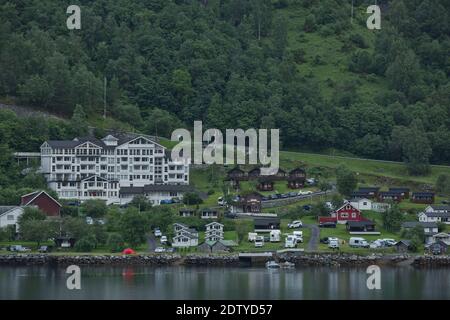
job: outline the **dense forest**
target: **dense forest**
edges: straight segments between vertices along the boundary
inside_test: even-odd
[[[382,9],[382,30],[366,29],[366,9],[373,1],[355,0],[354,19],[350,19],[351,1],[325,0],[321,1],[305,0],[80,0],[82,30],[68,30],[66,25],[68,1],[44,0],[0,0],[0,97],[70,118],[79,104],[78,115],[99,116],[103,113],[103,80],[107,79],[107,115],[131,125],[142,132],[169,136],[174,128],[193,125],[193,120],[204,120],[204,126],[220,128],[280,128],[283,148],[319,150],[333,148],[370,158],[406,161],[412,174],[426,173],[428,163],[450,163],[450,57],[450,0],[413,0],[377,1]],[[30,131],[20,127],[25,120],[17,121],[11,130],[10,114],[2,113],[0,117],[1,147],[13,150],[35,150],[41,138],[70,136],[75,128],[52,121],[40,121],[34,126],[45,126],[23,136],[24,141],[18,141],[17,133]]]

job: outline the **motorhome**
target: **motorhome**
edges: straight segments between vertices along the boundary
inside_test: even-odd
[[[251,232],[249,232],[248,235],[248,241],[250,242],[254,242],[256,237],[257,237],[257,233]]]
[[[365,248],[369,248],[369,244],[364,238],[356,237],[351,237],[349,241],[349,246],[352,247],[356,247],[354,248],[360,247]]]
[[[272,230],[270,233],[270,242],[280,242],[281,235],[281,231],[279,230]]]
[[[328,247],[332,249],[339,249],[339,240],[336,238],[330,238],[328,241]]]
[[[295,248],[297,244],[297,238],[293,235],[288,235],[285,240],[285,248]]]
[[[297,243],[302,243],[303,241],[303,232],[301,231],[295,231],[294,230],[293,235],[297,240]]]
[[[256,236],[254,241],[255,247],[263,247],[264,245],[264,237],[262,236]]]

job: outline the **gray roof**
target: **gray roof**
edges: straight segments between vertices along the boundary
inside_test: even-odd
[[[450,211],[450,205],[432,205],[430,206],[433,210],[438,211]]]
[[[0,206],[0,215],[1,215],[7,212],[12,209],[18,207],[16,206]]]
[[[424,228],[436,228],[438,227],[437,223],[433,222],[428,222],[410,221],[406,221],[408,222],[403,222],[401,226],[404,228],[413,228],[417,226],[421,226]]]
[[[403,244],[409,247],[411,246],[411,241],[409,240],[400,240],[394,245],[397,246],[401,244]]]
[[[53,148],[74,148],[86,142],[91,142],[101,147],[106,149],[111,148],[116,148],[113,146],[107,146],[103,141],[92,136],[88,136],[86,137],[78,137],[71,140],[53,140],[45,141]],[[110,135],[117,139],[118,145],[121,145],[139,137],[144,137],[151,140],[156,143],[155,141],[146,135],[129,133],[115,132],[117,133],[111,133]]]
[[[450,218],[450,211],[448,212],[422,212],[428,217],[437,217],[446,218]]]

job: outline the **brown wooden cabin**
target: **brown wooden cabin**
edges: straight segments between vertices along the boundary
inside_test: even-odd
[[[274,183],[273,179],[269,176],[267,177],[262,177],[258,179],[257,189],[260,191],[273,191],[274,189]]]
[[[432,192],[413,192],[411,198],[411,202],[415,203],[424,204],[433,204],[435,199],[435,194]]]
[[[276,180],[286,180],[288,178],[288,174],[284,170],[280,168],[276,174],[272,175],[273,179]]]
[[[379,192],[378,195],[378,200],[381,202],[386,202],[390,201],[395,202],[401,202],[403,199],[400,193],[387,191],[388,192]]]
[[[248,194],[241,198],[239,204],[242,208],[243,212],[250,213],[260,213],[261,211],[261,207],[262,195],[256,192],[253,192]]]
[[[248,172],[247,176],[249,180],[252,180],[260,178],[261,174],[261,170],[258,166],[257,168],[254,168]]]
[[[247,176],[246,172],[242,170],[238,167],[235,167],[227,172],[227,176],[225,180],[230,181],[232,186],[233,187],[237,189],[240,185],[240,181],[243,180],[247,180],[248,177]]]
[[[410,190],[409,188],[399,187],[391,187],[390,189],[389,187],[389,192],[395,192],[400,193],[401,197],[404,199],[409,199],[410,195]]]
[[[304,169],[300,168],[295,168],[297,169],[294,169],[289,172],[288,181],[288,187],[292,189],[298,189],[304,187],[304,186],[306,179],[306,173]]]
[[[364,197],[370,199],[377,198],[379,193],[379,187],[360,187],[358,190],[358,192],[366,194],[365,195]]]

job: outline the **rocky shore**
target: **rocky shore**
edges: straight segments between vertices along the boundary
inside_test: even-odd
[[[225,255],[205,255],[195,254],[183,256],[177,254],[169,255],[130,255],[126,256],[118,255],[68,255],[22,254],[6,254],[0,256],[0,265],[19,266],[47,265],[54,266],[83,265],[99,266],[106,265],[141,265],[164,266],[175,265],[198,266],[238,266],[242,264],[237,254]],[[413,256],[405,254],[387,255],[376,254],[370,255],[338,254],[291,254],[285,253],[274,256],[275,261],[286,261],[294,263],[297,267],[314,266],[357,267],[363,267],[371,265],[401,266],[406,265],[411,265],[417,267],[430,267],[434,266],[445,267],[450,267],[450,256]],[[262,263],[268,258],[254,262]]]

